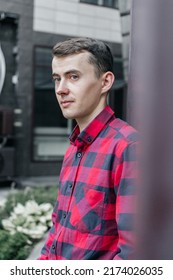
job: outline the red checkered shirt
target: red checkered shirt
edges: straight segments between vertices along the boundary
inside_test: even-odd
[[[134,249],[134,207],[136,183],[137,151],[138,136],[136,130],[123,121],[115,117],[114,113],[108,105],[80,134],[78,125],[76,126],[70,138],[71,143],[65,155],[60,176],[60,187],[57,201],[52,216],[53,225],[49,232],[47,240],[43,248],[39,259],[60,260],[65,260],[118,259],[129,259]]]

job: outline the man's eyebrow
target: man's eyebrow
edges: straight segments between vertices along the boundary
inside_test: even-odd
[[[75,74],[80,73],[80,71],[76,69],[70,69],[64,73],[63,74],[63,75],[67,75],[73,73],[77,73]],[[61,76],[59,74],[55,73],[54,74],[53,72],[52,77]]]
[[[58,74],[54,73],[52,73],[52,77],[60,76]]]
[[[79,74],[81,72],[79,70],[75,69],[70,69],[64,73],[65,75],[72,74],[72,73]]]

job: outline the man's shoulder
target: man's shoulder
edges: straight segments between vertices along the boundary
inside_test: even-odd
[[[132,126],[125,121],[121,120],[123,119],[115,118],[109,125],[110,129],[114,131],[115,138],[123,139],[128,141],[129,142],[134,142],[139,141],[139,134],[137,130]]]

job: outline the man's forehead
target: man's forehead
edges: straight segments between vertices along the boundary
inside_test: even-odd
[[[64,72],[72,69],[76,69],[78,72],[81,69],[87,68],[89,65],[91,68],[91,64],[90,64],[88,59],[89,55],[89,52],[81,52],[83,53],[79,53],[60,57],[54,56],[52,62],[52,67]]]
[[[63,56],[54,56],[53,59],[54,60],[57,62],[61,62],[65,63],[65,61],[81,61],[85,60],[85,61],[89,58],[90,54],[89,52],[85,51],[83,52],[77,53],[65,55]]]

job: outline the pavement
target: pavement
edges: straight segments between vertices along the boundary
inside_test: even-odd
[[[37,177],[26,177],[14,178],[14,181],[9,183],[9,185],[5,183],[4,185],[2,184],[0,184],[0,205],[4,203],[3,202],[6,198],[10,191],[24,188],[28,186],[33,187],[38,187],[49,186],[58,185],[58,176],[41,176]],[[45,242],[47,236],[47,232],[44,237],[35,245],[27,259],[29,260],[33,260],[37,259],[40,255],[41,250]],[[18,184],[12,183],[14,182],[18,182],[19,183],[19,188],[18,185]]]
[[[44,237],[35,245],[27,259],[28,260],[35,260],[40,256],[42,247],[44,246],[46,239],[48,235],[48,233],[46,233]]]

